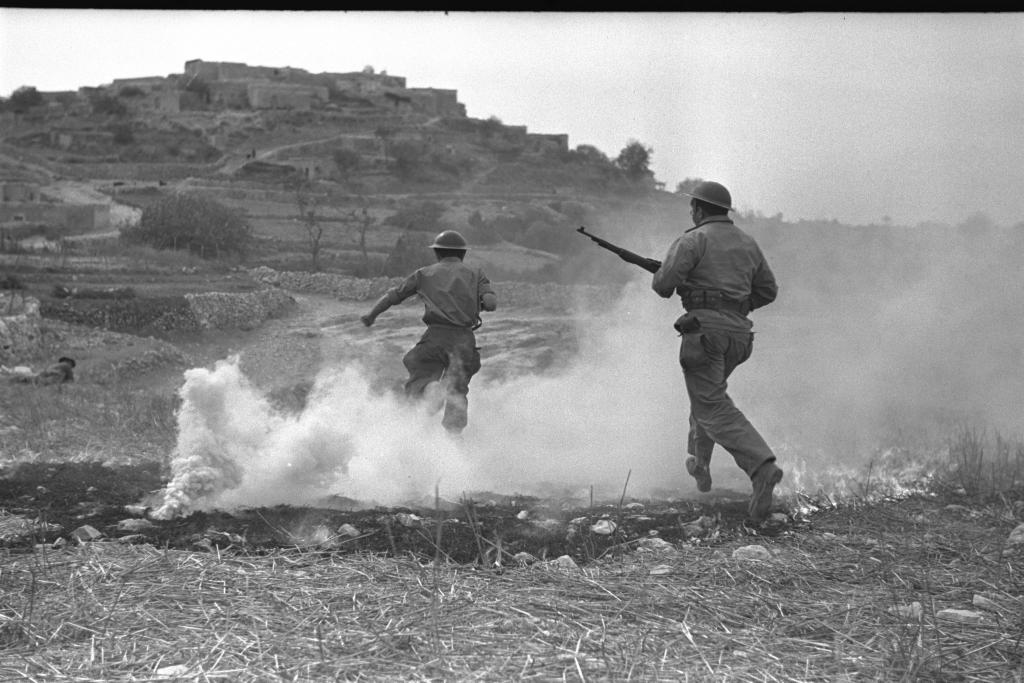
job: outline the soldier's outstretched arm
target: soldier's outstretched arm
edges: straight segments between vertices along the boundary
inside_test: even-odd
[[[379,299],[368,313],[359,318],[365,326],[371,326],[377,317],[392,306],[400,303],[418,292],[418,282],[419,270],[411,275],[400,285],[389,290]]]
[[[391,307],[390,292],[380,298],[369,312],[361,316],[360,319],[366,327],[372,326],[378,316],[389,308]]]

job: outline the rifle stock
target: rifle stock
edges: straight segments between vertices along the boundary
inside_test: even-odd
[[[661,262],[657,260],[645,257],[625,249],[587,232],[584,226],[580,226],[576,231],[592,240],[599,246],[610,251],[626,262],[636,265],[646,270],[651,273],[656,273],[661,266]]]

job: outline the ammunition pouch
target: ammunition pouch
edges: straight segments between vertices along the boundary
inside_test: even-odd
[[[712,290],[692,290],[682,295],[683,306],[688,311],[703,309],[734,312],[742,316],[748,315],[751,309],[749,299],[738,301],[724,298],[720,292]]]
[[[687,334],[691,334],[700,330],[701,326],[700,322],[694,314],[688,312],[676,320],[673,326],[680,335]]]

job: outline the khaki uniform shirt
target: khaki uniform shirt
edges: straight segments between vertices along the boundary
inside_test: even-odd
[[[494,311],[496,307],[496,296],[489,280],[480,269],[469,266],[456,257],[449,257],[413,272],[401,285],[390,290],[387,295],[390,305],[398,304],[417,293],[425,305],[423,322],[430,326],[456,327],[473,329],[478,326],[480,310]]]
[[[652,289],[666,299],[677,291],[683,298],[686,293],[700,290],[717,292],[727,299],[738,302],[749,299],[751,311],[774,301],[778,291],[774,276],[755,240],[736,226],[726,216],[713,216],[694,227],[673,242],[660,268],[653,276]],[[737,311],[698,309],[695,313],[703,328],[740,332],[751,331],[752,322]]]

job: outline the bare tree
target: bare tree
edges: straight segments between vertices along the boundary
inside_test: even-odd
[[[361,197],[360,200],[362,205],[360,209],[354,209],[348,212],[342,219],[347,226],[350,233],[354,230],[362,257],[361,275],[366,276],[371,275],[370,261],[366,241],[367,233],[377,222],[377,218],[368,212],[366,197]]]
[[[311,191],[312,187],[309,182],[298,182],[295,187],[295,200],[299,215],[298,219],[306,231],[307,242],[310,250],[311,258],[311,268],[314,273],[320,270],[319,257],[322,245],[323,229],[318,212],[321,202],[321,198]]]

